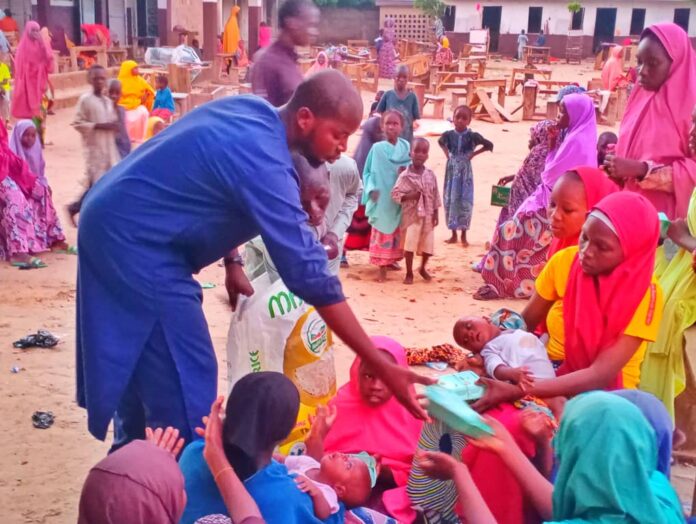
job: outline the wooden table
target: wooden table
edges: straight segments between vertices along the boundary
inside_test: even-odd
[[[611,48],[615,47],[618,44],[605,42],[600,44],[600,48],[596,55],[595,59],[594,70],[601,70],[608,59]]]
[[[513,68],[512,73],[510,88],[507,95],[514,95],[516,92],[517,86],[523,84],[527,80],[526,75],[532,75],[533,79],[536,75],[540,75],[549,80],[551,79],[552,69],[539,69],[517,68]],[[519,74],[522,78],[518,79],[516,78]]]
[[[470,107],[473,103],[476,96],[476,91],[480,89],[497,91],[497,102],[500,106],[504,106],[506,93],[506,87],[507,81],[504,79],[482,79],[478,80],[471,80],[466,83],[466,89],[467,93],[466,97],[467,103]]]
[[[484,78],[487,60],[487,56],[470,56],[468,57],[463,57],[458,60],[460,72],[470,72],[474,71],[474,67],[476,68],[475,72],[477,73],[479,78]]]
[[[425,101],[425,97],[426,85],[418,82],[408,82],[407,86],[410,90],[414,92],[418,100],[420,113],[422,114]]]
[[[107,59],[109,66],[118,66],[127,59],[127,50],[124,48],[114,47],[106,50],[107,55]]]
[[[227,63],[232,61],[236,55],[227,53],[218,53],[214,55],[213,68],[213,81],[219,84],[237,84],[239,80],[239,68],[232,65],[229,66],[229,71],[223,75],[223,69],[227,70]]]
[[[469,80],[474,80],[478,78],[478,74],[473,72],[443,71],[435,71],[435,77],[433,90],[434,94],[438,94],[441,89],[463,87],[464,83]]]
[[[550,47],[540,46],[524,46],[524,57],[527,62],[535,63],[543,63],[550,64]]]
[[[96,63],[104,67],[108,67],[107,51],[105,46],[74,46],[69,49],[70,53],[71,65],[73,71],[79,71],[78,60],[77,62],[78,56],[81,52],[96,52]]]

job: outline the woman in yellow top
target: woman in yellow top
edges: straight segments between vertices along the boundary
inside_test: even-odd
[[[657,275],[665,294],[665,308],[657,340],[648,346],[646,356],[643,362],[640,389],[651,393],[661,400],[673,418],[675,397],[683,392],[686,386],[686,376],[684,356],[684,331],[696,323],[696,276],[692,267],[692,254],[696,248],[696,190],[690,200],[687,218],[674,221],[668,231],[668,237],[681,248],[671,261],[666,261],[662,252],[658,252]]]
[[[139,75],[138,65],[135,61],[129,60],[122,63],[118,78],[122,86],[122,94],[118,104],[126,110],[126,127],[129,137],[132,142],[143,142],[146,133],[148,118],[154,102],[155,91],[145,79]]]
[[[607,390],[636,387],[639,380],[639,368],[647,342],[657,339],[663,306],[662,290],[653,277],[655,252],[659,238],[659,222],[655,208],[647,199],[635,193],[617,191],[602,199],[590,213],[583,227],[578,247],[569,247],[555,254],[538,277],[536,291],[522,314],[529,328],[534,328],[545,318],[555,301],[563,299],[563,327],[549,325],[549,331],[564,337],[564,362],[558,370],[558,378],[537,382],[530,388],[523,389],[516,385],[484,379],[487,387],[483,398],[473,405],[480,412],[504,402],[514,401],[527,394],[543,398],[562,396],[570,397],[583,392],[600,389]]]

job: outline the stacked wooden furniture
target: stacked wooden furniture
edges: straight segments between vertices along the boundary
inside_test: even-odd
[[[550,69],[530,69],[524,67],[520,68],[513,68],[512,73],[510,87],[508,94],[509,96],[515,95],[518,85],[522,85],[531,78],[527,78],[528,75],[535,79],[536,75],[540,75],[547,80],[551,80],[552,70]],[[520,78],[516,78],[519,74]]]
[[[566,63],[575,63],[579,64],[582,62],[583,54],[583,36],[582,31],[570,31],[566,43]]]
[[[364,89],[369,91],[376,92],[379,88],[379,67],[377,63],[371,62],[361,62],[357,63],[343,63],[342,70],[351,81],[356,89],[360,92]]]
[[[485,73],[487,62],[487,56],[467,56],[459,58],[458,63],[460,73],[461,72],[473,72],[477,73],[479,79],[485,77]]]

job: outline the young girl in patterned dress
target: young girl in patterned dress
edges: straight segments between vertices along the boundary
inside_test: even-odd
[[[447,157],[447,162],[443,197],[447,226],[452,232],[452,236],[445,242],[450,243],[457,243],[457,230],[461,230],[461,241],[464,247],[468,246],[466,232],[470,227],[473,208],[473,173],[471,163],[471,159],[483,152],[493,150],[493,143],[468,128],[472,115],[471,109],[467,106],[458,106],[454,112],[454,121],[455,129],[445,132],[440,138],[438,142]]]

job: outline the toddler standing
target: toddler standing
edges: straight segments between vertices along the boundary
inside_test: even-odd
[[[466,236],[466,232],[470,227],[473,208],[474,189],[471,159],[483,152],[493,150],[493,144],[478,133],[472,131],[468,128],[473,114],[468,106],[463,105],[456,108],[453,115],[455,129],[445,132],[440,138],[438,143],[443,150],[447,159],[447,163],[443,196],[447,225],[452,232],[452,236],[445,242],[450,243],[457,243],[457,230],[462,230],[461,241],[465,247],[469,246]],[[476,146],[481,147],[475,151]]]
[[[387,268],[397,263],[403,256],[400,241],[401,206],[391,198],[391,193],[397,179],[399,167],[409,165],[410,144],[400,136],[404,122],[403,114],[395,110],[388,110],[382,114],[382,125],[386,139],[373,145],[366,159],[363,176],[364,190],[362,199],[369,222],[372,227],[369,250],[370,254],[370,263],[379,266],[379,282],[385,281]]]
[[[427,261],[434,251],[434,229],[438,223],[438,212],[440,205],[440,198],[435,175],[431,170],[425,167],[429,152],[429,142],[424,138],[414,138],[411,150],[411,164],[399,177],[391,193],[392,199],[402,206],[401,232],[406,264],[406,275],[403,284],[413,284],[413,263],[414,253],[422,256],[419,272],[425,281],[433,279],[426,270]]]
[[[168,85],[168,78],[163,75],[158,75],[156,79],[156,85],[157,89],[152,110],[151,115],[162,119],[168,123],[175,112],[175,105],[172,92]]]

